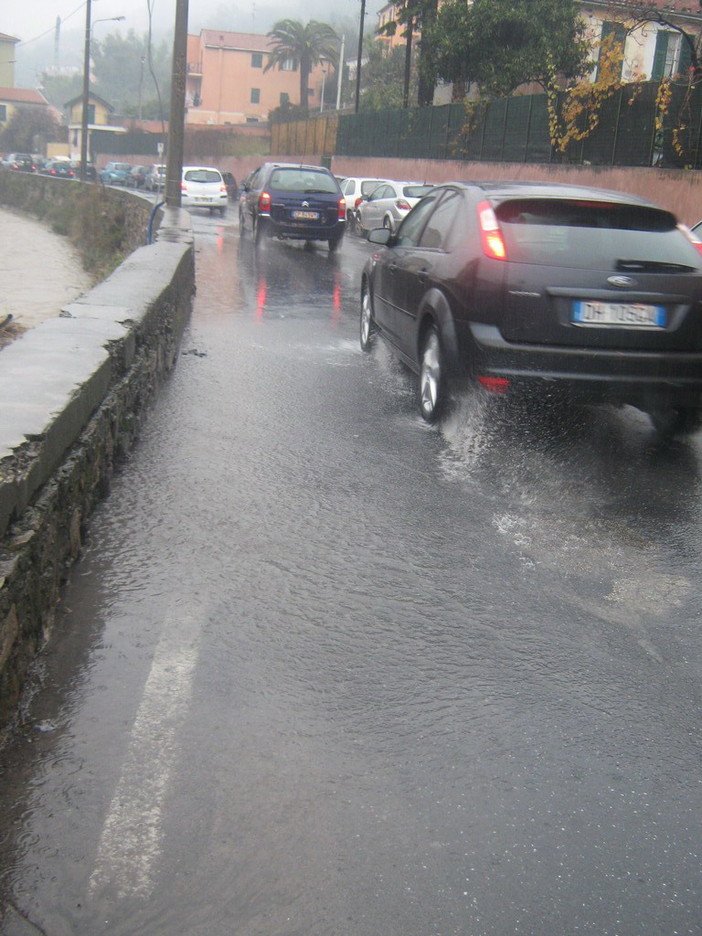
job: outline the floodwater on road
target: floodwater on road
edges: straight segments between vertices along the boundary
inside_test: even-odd
[[[259,252],[230,225],[197,215],[197,291],[193,319],[175,372],[156,404],[142,439],[93,519],[85,555],[73,571],[53,636],[25,705],[25,728],[3,752],[0,797],[0,934],[235,936],[637,936],[702,933],[700,703],[701,435],[667,449],[656,448],[648,420],[635,411],[589,411],[573,422],[467,396],[440,427],[426,427],[415,411],[411,379],[382,346],[363,356],[357,338],[360,270],[370,245],[350,236],[336,258],[322,248],[272,243]]]

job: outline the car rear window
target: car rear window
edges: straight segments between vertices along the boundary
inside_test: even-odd
[[[277,190],[306,193],[337,193],[337,184],[335,179],[326,173],[296,168],[280,168],[275,170],[270,174],[269,187]]]
[[[407,185],[403,187],[403,195],[408,198],[420,198],[429,193],[433,187],[432,185]]]
[[[675,217],[665,210],[647,206],[572,199],[536,199],[510,199],[495,206],[495,212],[502,230],[509,260],[586,269],[595,267],[603,269],[684,271],[699,268],[700,258],[696,250],[678,228]]]
[[[210,169],[197,169],[189,170],[184,173],[184,179],[189,182],[212,183],[221,183],[222,179],[218,170]]]

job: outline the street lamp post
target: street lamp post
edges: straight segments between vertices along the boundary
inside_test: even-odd
[[[90,80],[90,54],[92,27],[96,22],[125,20],[125,16],[108,17],[91,24],[91,6],[92,0],[86,0],[86,10],[84,54],[82,103],[81,138],[81,148],[79,177],[81,181],[86,181],[88,156],[88,127]]]

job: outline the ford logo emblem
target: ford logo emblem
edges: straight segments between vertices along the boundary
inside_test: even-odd
[[[635,286],[636,282],[633,278],[621,275],[607,277],[607,282],[612,286],[620,288],[627,288]]]

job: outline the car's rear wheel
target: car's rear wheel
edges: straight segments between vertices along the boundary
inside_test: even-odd
[[[362,289],[360,319],[360,344],[362,351],[368,352],[374,344],[377,330],[373,317],[372,304],[369,287],[365,283]]]
[[[702,409],[684,406],[685,407],[668,407],[650,411],[649,415],[656,431],[662,437],[673,437],[693,434],[702,427]]]
[[[329,248],[329,252],[332,253],[338,249],[342,239],[343,235],[339,235],[331,238],[328,241]]]
[[[420,351],[420,368],[418,382],[418,402],[421,415],[426,422],[432,423],[439,419],[446,407],[446,383],[443,353],[439,333],[436,325],[432,322],[426,328],[423,335]]]

